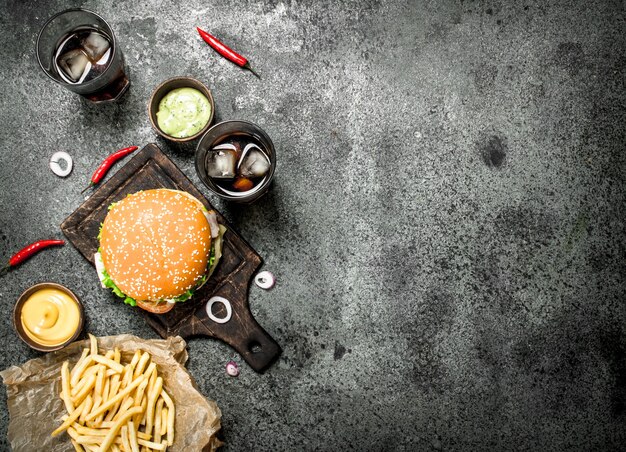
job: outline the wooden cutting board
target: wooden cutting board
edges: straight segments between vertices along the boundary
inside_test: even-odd
[[[262,259],[248,243],[229,225],[217,210],[218,223],[225,225],[228,229],[224,236],[223,254],[216,270],[209,280],[190,300],[177,304],[175,308],[165,314],[159,315],[149,313],[138,308],[132,308],[144,315],[148,323],[163,337],[178,335],[184,338],[192,336],[208,336],[222,340],[234,348],[256,372],[262,372],[280,355],[281,349],[274,339],[257,323],[250,311],[248,303],[248,290],[253,275],[262,263]],[[154,144],[148,144],[105,183],[99,187],[83,204],[62,223],[61,229],[69,240],[92,265],[99,245],[97,238],[100,226],[107,214],[109,205],[136,191],[159,188],[167,188],[185,191],[196,197],[209,209],[215,210],[206,199],[172,161]],[[232,317],[227,323],[217,323],[210,318],[206,310],[207,302],[217,295],[229,301],[232,307]],[[227,313],[224,303],[213,303],[211,313],[218,319],[226,318]],[[111,294],[111,302],[120,304],[120,309],[131,309],[121,299]]]

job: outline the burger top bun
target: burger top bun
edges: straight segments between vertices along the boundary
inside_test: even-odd
[[[167,189],[153,189],[132,194],[114,205],[107,215],[101,230],[100,251],[105,269],[122,292],[136,300],[140,307],[151,312],[162,313],[169,311],[174,306],[174,302],[166,302],[194,287],[206,271],[211,245],[211,230],[200,202],[186,193]]]

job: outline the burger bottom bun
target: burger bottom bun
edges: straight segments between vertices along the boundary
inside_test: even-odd
[[[136,300],[137,306],[146,311],[156,314],[163,314],[168,312],[175,307],[175,303],[164,302],[162,303],[157,303],[148,301],[144,301]]]

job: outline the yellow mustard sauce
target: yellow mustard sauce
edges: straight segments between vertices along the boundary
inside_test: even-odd
[[[31,295],[22,306],[21,315],[21,322],[27,336],[40,345],[49,346],[57,346],[69,340],[79,327],[80,317],[79,307],[74,299],[64,292],[56,288],[40,289]]]

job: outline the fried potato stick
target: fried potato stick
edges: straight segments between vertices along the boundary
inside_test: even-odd
[[[73,410],[65,420],[61,426],[60,426],[52,432],[52,436],[56,436],[70,427],[74,421],[76,421],[84,408],[85,400],[83,403]]]
[[[75,385],[70,381],[71,391],[72,398],[82,390],[85,383],[87,383],[88,379],[91,375],[97,375],[100,365],[94,366],[95,365],[90,365],[86,368],[81,377]]]
[[[164,400],[162,397],[159,397],[156,403],[155,413],[154,432],[154,443],[160,443],[162,434],[161,433],[162,411],[163,410]]]
[[[144,378],[145,377],[141,376],[133,381],[126,388],[104,404],[100,406],[98,410],[91,412],[86,418],[87,421],[95,419],[99,414],[103,413],[117,402],[120,401],[128,395],[138,386],[143,382]]]
[[[83,452],[104,451],[122,452],[163,451],[174,442],[175,409],[172,399],[163,388],[163,379],[158,373],[157,366],[148,352],[136,350],[130,363],[122,365],[122,353],[118,347],[105,352],[99,350],[97,338],[89,334],[89,348],[84,348],[78,361],[71,368],[68,360],[61,365],[61,389],[60,396],[68,413],[62,417],[63,423],[51,433],[53,437],[66,430],[74,450]],[[143,425],[142,431],[138,430]]]
[[[81,356],[77,362],[72,369],[71,374],[72,378],[75,373],[78,366],[85,360],[88,355],[90,351],[88,348],[84,348],[82,353]]]
[[[165,435],[167,430],[168,414],[168,410],[165,406],[162,410],[162,414],[161,427],[160,434],[161,436]],[[161,398],[161,400],[165,400],[163,399]]]
[[[160,443],[156,443],[140,439],[138,441],[140,445],[144,446],[150,449],[161,451],[165,450],[166,446]]]
[[[94,402],[91,396],[92,395],[88,395],[85,400],[86,404],[85,403],[84,408],[80,415],[79,420],[80,422],[84,422],[85,417],[93,407],[93,402]]]
[[[139,448],[136,429],[134,424],[131,420],[127,424],[129,436],[129,440],[131,447],[132,452],[139,452]]]
[[[93,355],[89,355],[78,365],[74,368],[75,373],[72,374],[71,379],[71,386],[74,387],[77,385],[80,379],[85,371],[93,362]]]
[[[148,398],[147,406],[146,423],[146,433],[151,434],[154,421],[154,415],[155,403],[157,398],[160,394],[162,389],[162,384],[163,382],[162,377],[158,377],[152,392],[149,393]]]
[[[134,370],[133,378],[137,378],[138,376],[142,374],[144,369],[147,364],[148,360],[150,359],[150,355],[146,352],[144,352],[141,357]]]
[[[171,398],[164,389],[161,394],[168,408],[167,431],[167,442],[169,446],[173,446],[174,437],[175,415],[175,407],[173,402]]]
[[[123,425],[121,428],[120,432],[121,432],[122,443],[124,447],[124,450],[130,452],[131,450],[128,431],[128,425]]]
[[[87,381],[78,394],[74,397],[72,397],[72,403],[77,404],[81,403],[86,397],[94,387],[96,382],[96,375],[90,375]]]
[[[91,355],[91,358],[95,361],[101,364],[103,364],[110,368],[110,369],[114,370],[118,373],[122,373],[124,371],[124,367],[120,364],[109,358],[99,355]]]
[[[89,334],[90,344],[90,349],[91,355],[97,355],[98,353],[98,347],[97,340],[95,336],[91,334]]]
[[[65,361],[62,366],[61,373],[62,386],[62,390],[61,397],[65,405],[67,412],[70,413],[74,410],[74,405],[71,399],[70,380],[69,362]]]
[[[102,443],[100,447],[99,452],[106,452],[113,443],[122,425],[123,425],[134,415],[139,413],[141,409],[140,407],[133,407],[124,413],[114,424],[110,429],[109,432]]]

